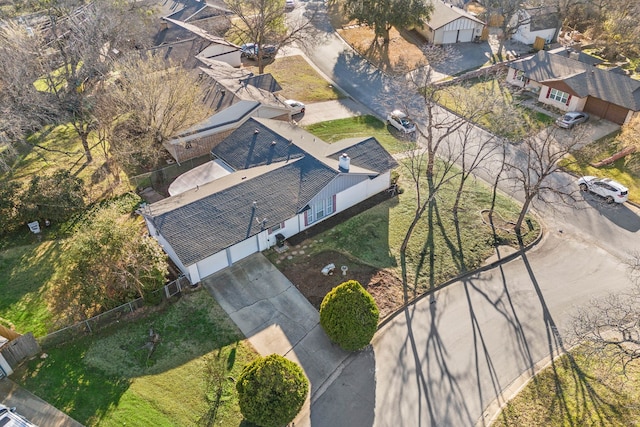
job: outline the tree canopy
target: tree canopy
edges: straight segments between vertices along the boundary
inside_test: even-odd
[[[323,300],[320,309],[320,323],[330,339],[346,350],[351,351],[362,349],[368,345],[376,332],[379,315],[379,310],[372,296],[354,279],[341,284],[328,293]]]
[[[65,249],[60,260],[60,266],[52,291],[53,295],[51,299],[54,310],[70,321],[82,320],[136,298],[150,296],[151,292],[163,286],[168,269],[165,255],[156,240],[143,233],[139,223],[140,219],[131,217],[125,203],[112,202],[98,210],[81,224],[76,232],[64,243]]]
[[[389,32],[392,27],[400,29],[418,27],[423,28],[425,20],[428,20],[433,8],[432,3],[421,0],[345,0],[344,9],[350,19],[354,19],[361,23],[372,27],[377,37],[383,37],[384,43],[388,43],[390,38]]]
[[[260,357],[250,364],[246,366],[237,381],[236,386],[239,396],[239,403],[241,412],[248,421],[263,427],[281,427],[292,421],[299,412],[305,402],[309,389],[309,382],[301,368],[293,362],[277,354],[273,354],[266,357]]]

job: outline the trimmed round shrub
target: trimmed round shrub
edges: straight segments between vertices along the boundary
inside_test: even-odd
[[[320,309],[320,323],[330,339],[344,349],[350,351],[362,349],[368,345],[376,331],[379,318],[379,311],[374,299],[356,280],[350,280],[339,285],[326,295],[322,302]]]
[[[238,392],[240,410],[246,420],[263,427],[282,427],[292,421],[301,409],[306,399],[309,389],[309,383],[301,367],[295,363],[277,354],[273,354],[266,357],[260,357],[244,368],[236,384],[236,388]]]

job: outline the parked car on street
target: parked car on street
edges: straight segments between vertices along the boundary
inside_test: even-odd
[[[577,124],[583,123],[588,120],[589,116],[587,113],[581,112],[569,112],[564,115],[556,120],[556,125],[562,128],[569,129],[573,128]]]
[[[608,178],[600,178],[592,176],[584,176],[577,181],[581,191],[589,191],[602,197],[604,197],[607,203],[625,203],[628,199],[628,189],[620,183]]]
[[[16,408],[10,408],[1,404],[0,405],[0,426],[5,427],[37,427],[36,425],[30,422],[24,417],[16,412]]]
[[[241,46],[241,57],[245,57],[253,60],[257,59],[259,50],[263,59],[267,58],[271,58],[275,57],[277,50],[276,46],[272,45],[262,45],[260,49],[256,43],[246,43]]]
[[[295,115],[300,114],[305,112],[305,106],[306,105],[301,102],[294,100],[290,99],[285,101],[285,102],[292,110],[292,115]]]
[[[285,11],[290,11],[294,9],[295,7],[295,0],[285,0]]]
[[[406,134],[408,134],[416,132],[416,128],[415,124],[409,119],[405,113],[399,110],[395,110],[387,115],[387,124],[391,125],[398,130]]]

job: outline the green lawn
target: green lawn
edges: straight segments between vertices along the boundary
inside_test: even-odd
[[[12,326],[20,333],[32,332],[36,336],[41,336],[47,333],[52,324],[52,319],[47,304],[46,295],[48,282],[53,277],[60,253],[60,247],[55,241],[45,241],[41,243],[36,243],[0,250],[0,290],[2,294],[0,301],[0,323]]]
[[[271,73],[283,89],[279,94],[288,99],[295,99],[304,102],[318,102],[338,99],[345,96],[329,83],[300,55],[277,58],[273,63],[268,64],[265,69],[265,73]],[[257,74],[258,70],[257,65],[247,67]]]
[[[204,289],[184,296],[174,304],[131,321],[122,321],[107,331],[55,348],[45,348],[48,358],[31,360],[13,374],[12,379],[87,426],[152,425],[156,426],[195,425],[201,420],[212,420],[215,412],[215,425],[239,425],[241,420],[233,378],[237,377],[244,366],[257,356],[252,347],[242,340],[243,336],[215,301]],[[154,353],[147,359],[148,349],[141,348],[147,340],[150,327],[160,335],[160,341]],[[217,406],[210,402],[219,395]],[[222,387],[221,393],[216,393],[218,387]]]
[[[640,153],[636,152],[612,163],[599,168],[596,168],[591,165],[611,156],[623,148],[618,140],[616,140],[616,135],[612,135],[590,144],[575,152],[561,161],[561,166],[565,169],[579,176],[591,175],[601,177],[608,177],[625,185],[629,190],[629,199],[634,202],[640,203]]]
[[[552,366],[547,368],[533,378],[528,384],[503,410],[493,426],[498,427],[533,427],[544,426],[548,427],[573,426],[640,426],[640,413],[637,408],[640,397],[640,365],[637,360],[628,367],[627,376],[623,375],[618,367],[612,367],[612,359],[587,358],[578,351],[573,351],[570,357],[564,356],[556,360]]]
[[[408,140],[400,140],[393,135],[386,124],[375,117],[370,115],[365,115],[356,117],[327,121],[314,124],[305,127],[306,130],[317,136],[324,141],[330,143],[338,141],[346,138],[367,137],[375,137],[387,151],[393,154],[404,152],[412,148],[413,143]]]
[[[516,102],[508,86],[503,82],[495,78],[490,80],[480,79],[471,79],[466,81],[461,85],[450,86],[445,88],[439,92],[439,98],[438,102],[449,109],[460,114],[464,115],[459,106],[459,100],[462,99],[481,97],[502,98],[506,104],[510,104]],[[494,124],[496,114],[492,113],[483,116],[479,119],[477,124],[494,132],[500,136],[504,137],[512,141],[520,141],[527,133],[527,129],[532,128],[536,129],[545,127],[553,123],[554,118],[542,113],[523,107],[516,107],[517,117],[512,118],[514,123],[523,123],[523,125],[508,131],[499,131]]]
[[[445,188],[439,192],[431,222],[427,211],[417,226],[410,241],[407,255],[408,273],[413,284],[417,277],[416,294],[440,284],[464,271],[473,269],[481,265],[494,251],[493,236],[490,227],[483,223],[481,210],[490,208],[491,190],[483,184],[469,182],[459,213],[459,229],[455,225],[451,211],[455,193],[452,187]],[[407,177],[400,177],[400,186],[405,190],[402,194],[348,219],[335,227],[312,237],[315,243],[307,249],[309,256],[328,250],[345,253],[363,263],[379,269],[390,269],[400,278],[399,249],[414,214],[416,193]],[[506,220],[515,221],[520,208],[515,203],[504,197],[499,197],[496,211]],[[503,244],[517,245],[515,235],[504,232],[499,236]],[[530,243],[537,235],[539,230],[535,224],[536,230],[525,235],[525,241]],[[283,266],[298,259],[280,261]]]

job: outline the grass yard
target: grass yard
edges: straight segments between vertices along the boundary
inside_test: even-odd
[[[344,97],[342,93],[330,84],[300,55],[280,57],[265,67],[265,72],[271,73],[283,89],[279,94],[288,99],[294,99],[304,102],[318,102],[338,99]],[[258,67],[251,65],[253,61],[245,61],[245,68],[251,69],[254,73],[258,74]]]
[[[100,200],[108,196],[114,196],[131,190],[127,177],[122,171],[120,175],[120,182],[116,183],[112,175],[105,169],[105,157],[100,146],[93,147],[92,154],[95,160],[90,165],[85,164],[84,150],[78,137],[71,125],[67,124],[46,128],[28,138],[30,144],[38,145],[43,148],[23,145],[11,172],[5,173],[0,179],[18,180],[27,183],[34,174],[39,174],[59,168],[66,169],[83,180],[89,201]],[[93,146],[97,143],[90,134],[89,146]]]
[[[640,397],[640,364],[637,360],[628,367],[628,376],[624,376],[619,369],[612,366],[612,360],[586,357],[578,351],[573,351],[571,357],[565,356],[558,359],[550,366],[534,377],[528,384],[503,410],[493,426],[497,427],[578,426],[640,426],[640,413],[637,408]]]
[[[609,157],[623,148],[615,136],[608,136],[601,140],[597,141],[582,148],[561,161],[562,167],[569,171],[581,176],[590,175],[602,177],[609,177],[625,185],[629,190],[629,199],[634,202],[640,203],[640,153],[636,152],[612,163],[599,168],[592,167],[592,164]]]
[[[35,243],[10,248],[0,251],[0,289],[2,293],[0,300],[0,322],[14,328],[21,333],[32,332],[36,336],[45,335],[48,331],[48,325],[52,324],[51,313],[49,312],[46,298],[47,284],[53,276],[60,253],[60,247],[58,243],[53,241],[45,241],[41,243]]]
[[[153,425],[158,426],[189,425],[239,425],[241,420],[233,378],[237,377],[244,366],[257,356],[254,350],[242,340],[243,336],[215,301],[205,290],[183,295],[180,300],[157,311],[139,317],[138,311],[134,314],[137,318],[121,322],[107,331],[56,348],[44,349],[49,357],[32,360],[15,372],[12,379],[64,411],[83,424],[89,426]],[[142,347],[148,339],[150,327],[161,337],[153,355],[147,358],[148,350]]]
[[[370,115],[361,116],[322,122],[306,126],[305,129],[311,133],[317,136],[326,142],[331,143],[347,138],[366,137],[372,136],[376,138],[387,151],[393,154],[404,152],[412,148],[413,144],[410,140],[401,140],[395,137],[390,131],[390,127],[375,117]]]
[[[454,223],[451,210],[455,194],[451,186],[440,191],[430,220],[428,210],[418,224],[410,241],[407,255],[408,271],[414,296],[440,284],[464,271],[479,267],[494,251],[494,240],[490,227],[483,223],[481,211],[490,207],[491,190],[483,184],[469,182],[459,214],[459,228]],[[416,193],[408,178],[401,176],[400,185],[405,192],[346,220],[300,244],[305,247],[305,259],[329,251],[347,254],[358,262],[378,269],[391,271],[395,277],[400,277],[399,249],[414,214]],[[520,207],[505,197],[499,197],[496,211],[506,220],[515,221]],[[279,268],[286,269],[291,263],[304,262],[304,258],[282,259],[275,253],[268,253]],[[500,233],[500,243],[516,245],[515,234]],[[526,234],[525,241],[530,243],[539,233],[537,224],[536,229]]]
[[[497,77],[489,80],[479,79],[473,79],[465,81],[463,85],[448,86],[439,92],[439,103],[444,106],[453,111],[464,115],[458,100],[464,99],[483,98],[493,98],[498,97],[503,99],[505,103],[510,104],[517,102],[508,87],[503,84]],[[518,107],[517,109],[519,116],[514,118],[514,122],[526,124],[515,128],[508,132],[500,132],[495,129],[496,127],[491,123],[495,121],[496,114],[489,114],[484,116],[479,120],[478,124],[512,141],[520,141],[526,134],[528,128],[539,129],[550,125],[554,122],[554,118],[547,115],[530,109],[525,107]]]

